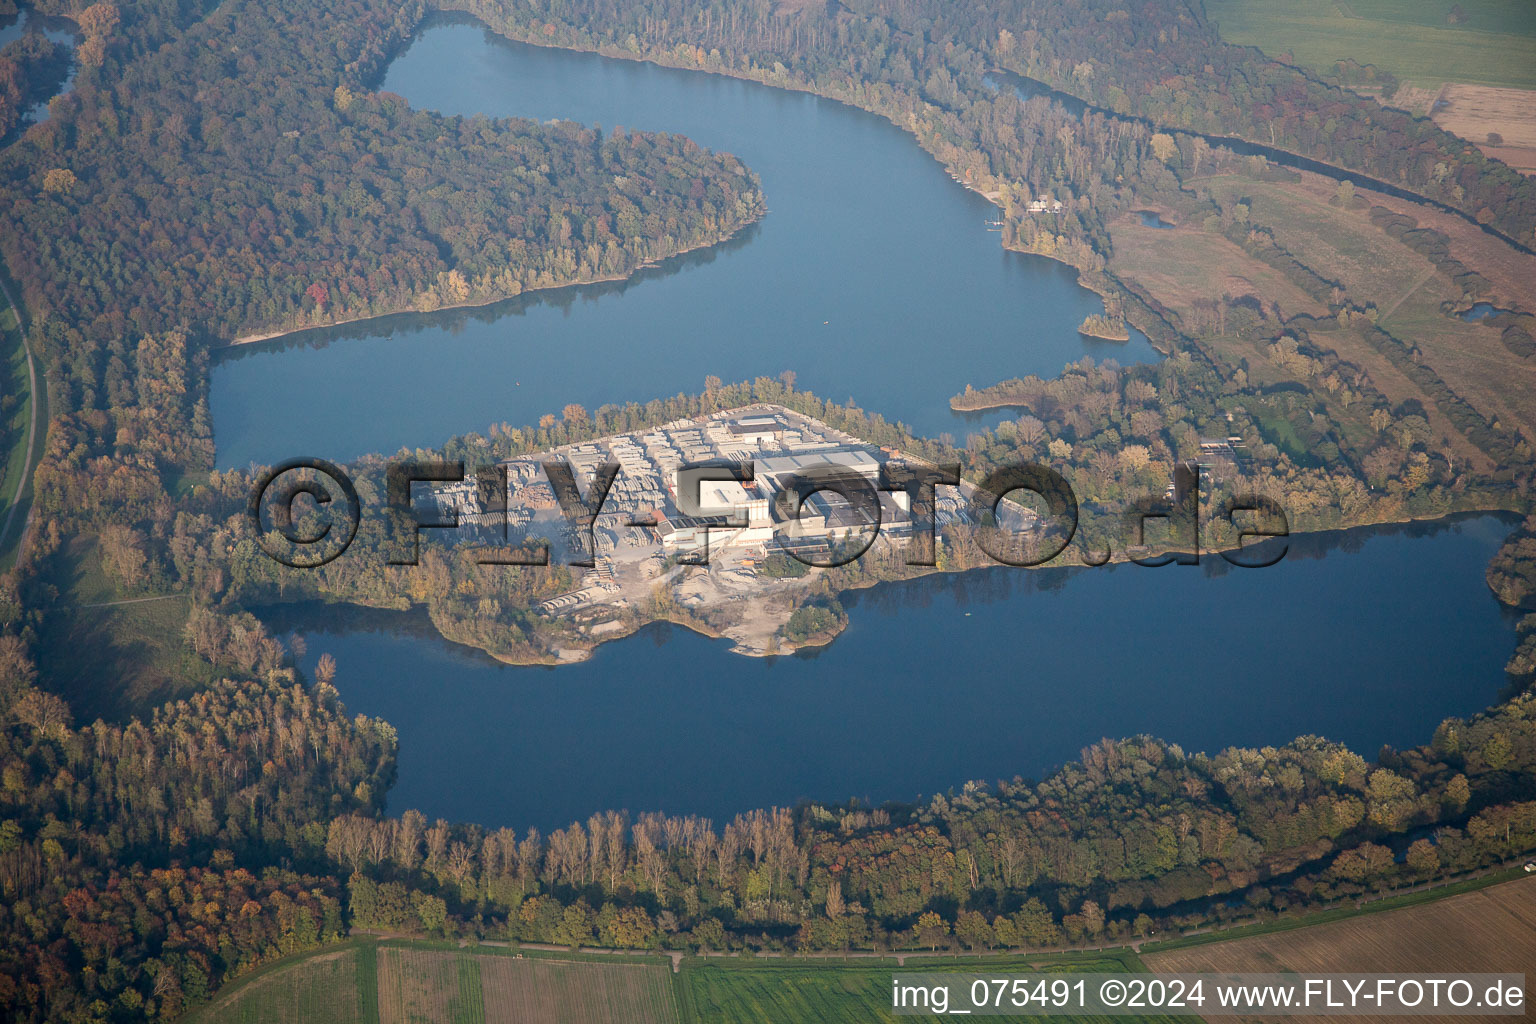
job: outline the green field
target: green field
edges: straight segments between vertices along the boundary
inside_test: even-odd
[[[893,974],[953,972],[1009,978],[1048,972],[1146,973],[1145,956],[1164,959],[1184,949],[1229,949],[1233,943],[1285,933],[1323,934],[1314,927],[1354,922],[1365,936],[1389,934],[1409,920],[1397,912],[1429,906],[1450,913],[1470,895],[1495,886],[1516,885],[1523,900],[1530,900],[1529,878],[1514,867],[1438,887],[1296,917],[1283,917],[1249,926],[1146,944],[1140,956],[1125,948],[1094,952],[960,957],[907,955],[900,966],[892,957],[819,958],[685,957],[675,973],[668,957],[557,952],[408,940],[354,940],[307,957],[298,956],[270,965],[227,986],[214,1001],[184,1018],[183,1024],[705,1024],[900,1024],[890,1007]],[[1128,1018],[1060,1016],[1051,1021],[1114,1021]],[[1192,1019],[1146,1015],[1135,1019],[1150,1024]],[[1523,931],[1507,940],[1517,950],[1525,940]],[[1226,970],[1218,959],[1198,969]],[[1008,1015],[1012,1021],[1048,1019]]]
[[[687,1024],[761,1024],[765,1022],[832,1024],[894,1024],[915,1018],[895,1015],[891,1007],[892,974],[940,971],[1006,977],[1040,974],[1041,969],[1101,972],[1144,971],[1139,961],[1128,952],[1121,955],[1019,959],[1001,957],[931,960],[908,959],[902,967],[888,960],[875,965],[861,965],[859,960],[809,963],[802,960],[779,963],[760,960],[685,960],[678,985]],[[1093,1016],[1052,1016],[1053,1021],[1098,1022],[1125,1019]],[[1183,1019],[1165,1016],[1146,1016],[1137,1019],[1152,1024]],[[1014,1021],[1044,1019],[1011,1014],[1001,1019]]]
[[[893,974],[947,972],[1009,978],[1054,972],[1145,973],[1143,958],[1127,949],[1027,956],[929,957],[908,954],[900,966],[890,957],[821,958],[685,957],[678,972],[660,955],[622,956],[527,950],[425,941],[364,939],[272,965],[232,984],[212,1003],[185,1018],[184,1024],[522,1024],[875,1024],[900,1024],[890,1005]],[[1528,885],[1524,873],[1512,869],[1438,888],[1249,927],[1149,944],[1142,954],[1163,958],[1187,949],[1225,950],[1232,942],[1289,932],[1314,934],[1314,926],[1356,922],[1367,936],[1406,920],[1390,912],[1432,906],[1451,911],[1468,895],[1501,883]],[[1053,1021],[1110,1022],[1126,1018],[1062,1016]],[[1190,1019],[1147,1015],[1135,1019],[1150,1024]],[[1222,969],[1218,961],[1200,966],[1202,970]],[[1047,1019],[1008,1015],[1014,1021]]]
[[[329,951],[266,971],[256,973],[186,1019],[186,1024],[269,1024],[310,1021],[332,1024],[361,1024],[377,1020],[377,1001],[365,1004],[362,979],[373,972],[359,970],[364,960],[371,969],[373,961],[373,948],[364,946]]]
[[[1256,46],[1272,57],[1289,51],[1299,64],[1327,73],[1339,59],[1350,59],[1379,67],[1416,86],[1436,88],[1448,81],[1484,85],[1536,89],[1536,5],[1524,0],[1464,0],[1459,4],[1465,19],[1452,26],[1445,20],[1454,3],[1449,0],[1289,0],[1206,0],[1206,11],[1227,42]]]
[[[908,958],[903,967],[891,959],[814,960],[743,957],[685,959],[678,973],[664,957],[578,954],[404,940],[358,941],[266,968],[230,986],[212,1003],[187,1017],[184,1024],[521,1024],[861,1024],[899,1021],[890,1008],[893,973],[938,971],[1016,976],[1049,971],[1144,972],[1143,964],[1129,951],[1025,958]],[[1099,1021],[1098,1017],[1060,1018],[1064,1021]],[[1147,1017],[1154,1024],[1181,1018]]]
[[[99,718],[119,722],[171,700],[183,698],[212,682],[218,673],[188,649],[182,638],[190,607],[188,596],[174,595],[147,601],[120,595],[103,571],[95,538],[76,538],[68,542],[59,561],[59,572],[50,580],[60,588],[60,599],[54,614],[49,615],[38,639],[53,688],[68,701],[77,722]],[[108,656],[116,668],[105,678],[100,667]]]

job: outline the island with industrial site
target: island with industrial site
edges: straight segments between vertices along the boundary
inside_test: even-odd
[[[897,982],[909,971],[1037,983],[1109,973],[1147,986],[1187,972],[1522,977],[1536,939],[1536,7],[1506,0],[137,0],[0,0],[0,1019],[19,1024],[390,1024],[407,1020],[605,1024],[863,1024],[944,988]],[[1199,1010],[1157,1006],[1144,1019],[1171,1023]]]

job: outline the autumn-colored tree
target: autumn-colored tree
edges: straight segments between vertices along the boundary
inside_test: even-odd
[[[61,194],[68,194],[73,191],[78,182],[76,175],[69,168],[54,168],[45,172],[43,179],[43,187],[47,192]]]
[[[104,528],[99,539],[99,549],[104,572],[123,590],[133,590],[143,585],[146,579],[147,556],[144,549],[144,537],[130,527],[114,524]]]

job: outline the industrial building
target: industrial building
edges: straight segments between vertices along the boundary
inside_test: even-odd
[[[825,551],[834,544],[878,526],[882,535],[900,535],[911,530],[909,498],[905,492],[879,492],[878,509],[854,507],[834,491],[819,491],[807,497],[793,526],[786,521],[794,478],[841,470],[876,488],[887,453],[783,407],[761,407],[672,422],[653,429],[588,441],[507,461],[507,535],[510,543],[548,539],[555,564],[575,555],[591,556],[597,564],[578,590],[543,603],[545,612],[561,612],[596,602],[618,602],[615,579],[656,580],[675,561],[693,561],[705,551],[729,561],[732,573],[753,577],[766,553],[781,547],[803,552]],[[588,495],[602,465],[617,463],[620,469],[591,528],[590,551],[585,521],[572,526],[559,511],[541,464],[552,461],[567,462],[582,494]],[[481,509],[474,479],[433,490],[439,514],[453,511],[467,533],[500,532],[502,518],[497,511]],[[683,465],[727,461],[753,465],[752,481],[700,480],[695,515],[685,514],[678,502],[679,473]],[[965,516],[961,496],[941,492],[936,508],[940,524]]]

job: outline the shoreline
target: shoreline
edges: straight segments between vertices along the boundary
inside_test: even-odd
[[[1111,342],[1118,342],[1123,343],[1132,340],[1128,329],[1119,334],[1113,334],[1079,327],[1078,333],[1083,336]]]
[[[777,650],[745,646],[732,630],[739,622],[722,626],[661,615],[645,621],[626,623],[629,628],[581,638],[591,643],[555,648],[538,657],[519,658],[497,653],[457,639],[437,629],[443,639],[479,650],[498,662],[512,667],[556,666],[586,662],[601,646],[631,637],[651,625],[664,623],[684,628],[707,638],[733,640],[731,653],[750,658],[769,658],[791,655],[803,649],[823,648],[835,643],[851,624],[851,618],[799,644],[780,639]],[[846,595],[872,590],[882,586],[904,584],[943,575],[956,576],[989,569],[1012,568],[1028,571],[1040,569],[1062,569],[1078,571],[1132,564],[1130,551],[1114,550],[1106,561],[1091,564],[1080,560],[1073,564],[1061,563],[1023,567],[991,564],[949,569],[931,568],[907,576],[856,583],[833,590],[831,597],[839,601]],[[1356,531],[1439,523],[1449,526],[1462,519],[1489,516],[1523,516],[1522,511],[1506,508],[1468,508],[1430,517],[1413,516],[1360,523],[1330,529],[1293,531],[1286,538],[1337,536]],[[1240,546],[1199,548],[1200,558],[1241,550]]]
[[[767,87],[814,96],[878,118],[897,127],[937,162],[951,180],[1000,209],[996,194],[988,191],[982,183],[967,181],[924,144],[924,136],[888,112],[839,97],[793,75],[786,81],[773,81],[763,69],[747,71],[726,67],[699,67],[651,53],[630,53],[611,46],[585,46],[554,43],[522,33],[517,25],[495,24],[465,9],[449,8],[433,11],[434,16],[470,22],[514,43],[573,53],[583,53],[675,70],[734,79]],[[434,313],[448,310],[480,308],[533,292],[632,279],[642,270],[661,265],[668,260],[725,242],[767,215],[766,207],[721,237],[638,265],[626,273],[575,280],[510,295],[437,307],[431,310],[408,309],[241,336],[223,345],[227,348],[276,340],[303,333],[415,312]],[[587,660],[600,645],[631,636],[651,623],[667,622],[713,638],[730,638],[735,624],[719,626],[661,616],[582,638],[574,645],[556,647],[532,657],[479,649],[501,663],[513,665],[557,665]],[[1114,293],[1118,280],[1106,269],[1085,267],[1061,256],[1002,242],[1002,250],[1038,256],[1075,268],[1079,285],[1105,299]],[[1350,530],[1444,520],[1463,515],[1511,513],[1511,508],[1466,508],[1425,519],[1411,515],[1320,530],[1295,532],[1292,537],[1313,536]],[[733,651],[749,657],[772,657],[804,647],[819,647],[831,643],[846,629],[846,623],[799,646],[783,640],[775,651],[745,647],[739,641]],[[837,596],[889,582],[903,582],[936,574],[966,572],[972,569],[936,570],[838,589]],[[1017,406],[1018,402],[1002,401],[957,405],[952,398],[949,407],[962,413]],[[1113,342],[1128,342],[1133,335],[1126,329],[1123,337],[1079,328],[1080,335]],[[1116,551],[1104,564],[1124,564],[1131,559],[1127,552]],[[1126,321],[1146,333],[1152,347],[1163,350],[1132,314]],[[1053,564],[1050,568],[1090,568],[1080,561],[1075,564]],[[430,27],[425,19],[413,31],[413,36]],[[1220,550],[1202,548],[1200,554],[1218,555]],[[1418,196],[1414,201],[1434,205],[1427,197]]]
[[[495,26],[475,14],[459,8],[439,8],[432,11],[412,30],[411,40],[418,36],[433,18],[472,23],[514,43],[573,53],[583,53],[675,70],[720,77],[808,95],[839,104],[886,121],[910,137],[920,150],[928,154],[954,183],[985,200],[996,209],[1002,209],[998,193],[966,180],[925,145],[921,135],[889,113],[817,90],[814,84],[798,80],[788,83],[770,81],[762,74],[755,75],[728,68],[704,68],[661,59],[656,55],[631,53],[615,47],[581,48],[552,43],[536,37],[515,34]],[[585,278],[493,298],[441,306],[428,310],[407,308],[320,323],[240,335],[215,347],[215,351],[280,340],[308,332],[358,324],[387,317],[414,314],[426,315],[453,310],[479,309],[525,295],[593,284],[628,281],[642,271],[664,265],[669,260],[724,243],[765,218],[769,211],[765,202],[755,216],[713,241],[687,247],[668,255],[641,263],[625,274]],[[1004,251],[1042,257],[1076,270],[1078,285],[1106,300],[1109,290],[1090,284],[1086,269],[1055,254],[1040,253],[1014,244],[999,242]],[[1131,335],[1128,329],[1123,338],[1078,331],[1082,335],[1112,342],[1130,342]],[[1167,356],[1153,340],[1151,333],[1139,327],[1155,350]]]
[[[727,233],[713,240],[682,248],[665,256],[644,261],[626,273],[588,277],[485,299],[439,306],[429,310],[407,308],[297,327],[239,336],[215,347],[215,351],[282,339],[296,335],[404,315],[429,315],[442,312],[482,308],[525,296],[595,284],[629,281],[644,270],[657,268],[676,258],[715,247],[734,238],[747,228],[759,223],[768,215],[768,209],[764,204],[754,216]]]

